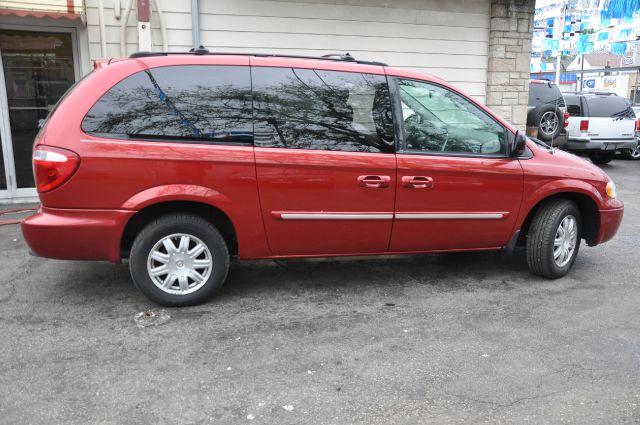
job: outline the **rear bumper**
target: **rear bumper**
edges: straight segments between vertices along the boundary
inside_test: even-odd
[[[634,149],[637,144],[636,139],[620,140],[597,140],[586,138],[570,137],[565,147],[567,150],[580,151],[613,151],[621,149]]]
[[[553,144],[554,147],[564,147],[567,145],[568,141],[568,133],[563,129],[559,135],[552,140],[554,141],[545,142],[550,145]]]
[[[607,241],[613,238],[617,231],[621,223],[623,217],[624,209],[622,202],[618,201],[617,202],[620,206],[616,208],[600,210],[600,222],[596,245]]]
[[[90,260],[106,260],[114,262],[120,262],[120,239],[125,226],[129,218],[136,212],[123,210],[94,210],[42,208],[35,214],[29,217],[21,223],[22,232],[26,242],[33,253],[39,256],[57,259]]]

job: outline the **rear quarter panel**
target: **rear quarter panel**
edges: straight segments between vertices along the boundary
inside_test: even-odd
[[[77,152],[81,158],[78,170],[70,180],[57,189],[39,195],[43,205],[50,208],[68,208],[136,211],[152,204],[166,201],[187,200],[201,202],[218,208],[228,216],[236,228],[240,257],[265,256],[268,252],[259,206],[253,147],[249,146],[215,145],[175,142],[122,140],[90,136],[81,130],[81,123],[87,111],[109,88],[128,76],[147,67],[144,60],[127,60],[106,67],[89,76],[60,106],[47,125],[46,135],[39,143],[62,147]],[[188,57],[183,58],[186,64],[249,65],[246,57]],[[165,57],[145,59],[156,66],[184,64]]]

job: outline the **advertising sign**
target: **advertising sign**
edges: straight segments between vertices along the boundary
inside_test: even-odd
[[[623,97],[628,97],[628,92],[629,75],[617,75],[619,76],[589,77],[584,77],[582,85],[582,91],[589,92],[602,92],[615,93]]]

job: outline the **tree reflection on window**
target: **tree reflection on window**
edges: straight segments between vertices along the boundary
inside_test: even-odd
[[[86,132],[113,137],[153,137],[192,140],[251,141],[253,137],[253,128],[251,114],[251,100],[250,73],[248,67],[232,66],[172,66],[151,69],[134,74],[114,86],[93,106],[84,119],[82,127]]]
[[[390,97],[385,77],[376,75],[305,69],[254,67],[252,71],[256,146],[324,150],[332,150],[362,152],[392,152],[394,144]]]

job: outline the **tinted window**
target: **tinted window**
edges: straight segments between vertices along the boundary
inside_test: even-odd
[[[87,113],[82,125],[83,131],[115,137],[145,138],[143,137],[211,141],[250,142],[252,138],[250,72],[248,67],[232,66],[172,66],[151,69],[136,73],[115,85]]]
[[[505,134],[504,128],[471,102],[455,92],[436,85],[409,80],[398,80],[398,87],[401,100],[405,132],[404,149],[408,151],[413,151],[435,153],[463,153],[493,155],[504,155],[506,151]]]
[[[542,105],[551,104],[561,107],[566,106],[561,92],[555,84],[548,82],[537,83],[531,82],[529,85],[529,98],[528,105],[537,107]]]
[[[572,116],[582,116],[580,97],[575,95],[565,95],[564,97],[569,115]]]
[[[257,67],[252,68],[256,146],[324,150],[368,152],[393,152],[394,144],[390,99],[386,78],[375,75],[306,69]]]
[[[601,96],[596,95],[592,96],[584,96],[588,106],[589,116],[594,117],[618,117],[616,116],[635,118],[635,115],[628,102],[624,98],[613,95]]]

